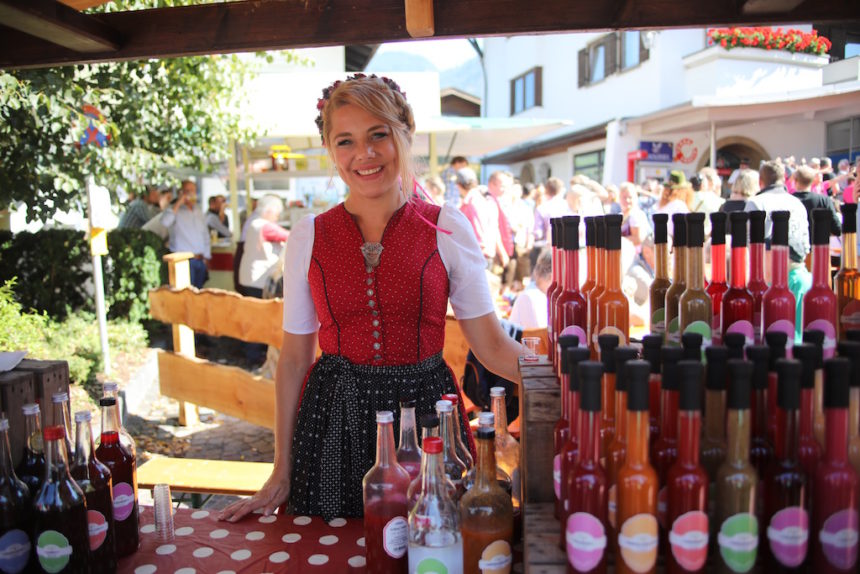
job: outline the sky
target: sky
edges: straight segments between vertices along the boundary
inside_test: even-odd
[[[404,52],[423,56],[429,60],[441,71],[459,66],[464,62],[476,56],[476,53],[466,39],[450,39],[446,40],[434,40],[401,42],[384,44],[379,47],[377,54],[388,52]]]

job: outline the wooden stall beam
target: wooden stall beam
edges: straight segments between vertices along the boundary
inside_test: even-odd
[[[122,42],[121,35],[112,28],[94,17],[83,14],[76,10],[53,0],[0,0],[0,23],[10,28],[78,53],[99,53],[112,52],[120,48]]]

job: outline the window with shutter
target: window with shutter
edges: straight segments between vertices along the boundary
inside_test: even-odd
[[[609,77],[617,71],[618,67],[618,34],[613,32],[607,35],[604,40],[603,43],[605,47],[605,77]]]
[[[511,99],[510,114],[514,115],[528,109],[542,105],[542,67],[535,67],[510,81],[511,91]]]
[[[588,48],[583,48],[578,53],[578,87],[581,87],[585,85],[589,82],[588,65]]]

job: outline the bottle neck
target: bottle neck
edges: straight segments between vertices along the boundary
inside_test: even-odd
[[[705,436],[712,441],[720,441],[723,439],[725,430],[725,418],[726,396],[725,391],[708,389],[707,388],[705,396]]]
[[[704,272],[703,247],[687,247],[688,257],[688,263],[686,273],[686,289],[699,290],[704,290]]]
[[[678,449],[678,459],[681,464],[688,467],[694,467],[698,465],[699,457],[699,450],[701,423],[701,414],[697,411],[684,410],[679,413],[680,435]]]
[[[669,279],[668,252],[668,244],[665,243],[655,244],[655,261],[656,267],[655,274],[656,274],[655,278],[660,279]]]
[[[764,273],[764,265],[765,245],[762,243],[750,243],[750,282],[763,283],[765,282]]]
[[[820,287],[829,288],[830,284],[830,258],[828,245],[813,245],[813,287]]]
[[[782,449],[784,450],[778,455],[784,460],[794,462],[798,461],[799,435],[798,437],[799,421],[799,414],[797,409],[791,409],[787,410],[779,409],[780,417],[782,421],[782,434],[780,435],[783,440]]]
[[[68,468],[64,440],[51,440],[45,442],[44,448],[45,458],[45,469],[44,482],[56,482],[68,476]]]
[[[92,456],[93,448],[93,440],[90,421],[76,422],[76,433],[74,461],[76,467],[81,466],[87,466]]]
[[[597,248],[597,275],[596,282],[598,286],[605,286],[606,282],[606,248]]]
[[[27,436],[27,447],[31,452],[38,453],[43,452],[43,440],[40,422],[40,414],[34,414],[32,415],[26,415],[25,424]]]
[[[391,466],[395,460],[395,454],[393,432],[393,423],[377,423],[376,466]]]
[[[475,486],[482,489],[488,489],[497,484],[496,477],[495,442],[493,439],[485,439],[481,438],[476,440],[477,444],[477,452],[478,456]]]
[[[641,467],[648,464],[648,458],[650,426],[649,415],[648,411],[639,411],[627,410],[627,437],[626,464],[636,467]]]
[[[755,402],[753,430],[753,434],[757,439],[766,440],[768,432],[767,402],[766,389],[754,389]]]
[[[826,422],[825,426],[826,446],[827,459],[832,462],[843,463],[847,462],[847,446],[848,416],[847,409],[843,408],[827,408],[825,411]]]
[[[813,395],[814,389],[808,388],[804,388],[801,392],[801,407],[799,421],[799,432],[801,437],[813,437],[814,431],[814,406]]]
[[[557,247],[553,246],[551,249],[552,273],[552,283],[556,284],[560,284],[560,258],[559,251]]]
[[[579,429],[579,420],[582,414],[580,408],[580,394],[576,391],[568,391],[568,417],[570,437],[575,443],[577,439],[577,433]]]
[[[860,387],[851,387],[849,397],[849,436],[851,440],[860,440]]]
[[[592,411],[582,410],[579,418],[580,424],[579,438],[580,436],[579,453],[580,464],[587,464],[595,468],[599,463],[600,431],[600,411]]]
[[[677,391],[663,389],[661,392],[661,426],[660,437],[669,440],[675,440],[677,436],[678,408],[679,404],[679,392]]]
[[[429,454],[424,452],[422,459],[421,486],[421,496],[435,496],[440,498],[448,496],[447,489],[447,478],[445,474],[442,453],[434,454]]]
[[[564,251],[564,287],[566,291],[577,291],[579,286],[579,251],[570,249]]]
[[[566,422],[570,420],[570,415],[569,398],[570,393],[565,390],[569,388],[569,374],[562,374],[560,388],[561,386],[561,419]]]
[[[626,423],[627,417],[625,416],[627,411],[627,393],[616,389],[615,396],[615,436],[618,441],[626,441]]]
[[[410,448],[417,451],[417,439],[415,423],[415,407],[410,408],[401,408],[400,426],[399,449]]]
[[[621,251],[613,249],[612,250],[606,249],[606,267],[605,271],[606,277],[606,291],[620,291],[621,281],[620,273],[621,261]]]
[[[746,287],[747,280],[746,276],[747,264],[747,251],[746,247],[733,247],[731,253],[732,253],[731,270],[731,286],[734,288],[742,289]]]
[[[430,427],[429,428],[425,427],[422,430],[422,445],[424,440],[425,440],[429,437],[439,437],[439,426]]]
[[[102,436],[109,433],[118,433],[119,429],[119,424],[117,416],[117,410],[111,406],[102,406],[101,429]]]
[[[492,404],[491,409],[494,415],[494,429],[497,437],[499,437],[507,434],[507,422],[505,398],[504,396],[492,397]]]
[[[749,459],[751,427],[750,414],[749,409],[729,409],[727,417],[727,455],[726,460],[736,465],[741,465],[747,463]]]
[[[586,250],[587,258],[587,282],[592,286],[596,284],[597,268],[597,251],[595,246],[587,246]]]
[[[788,270],[789,250],[787,246],[781,245],[773,245],[771,250],[772,264],[772,287],[784,289],[788,287]]]
[[[856,233],[844,233],[842,241],[842,269],[857,269],[857,244]]]
[[[687,248],[684,246],[676,246],[673,248],[674,254],[674,258],[673,283],[684,283],[686,278],[686,256]]]
[[[711,244],[711,283],[726,283],[726,267],[725,263],[726,259],[726,248],[725,244]]]
[[[8,435],[8,430],[4,430],[0,432],[0,476],[4,477],[8,480],[12,475],[14,466],[12,461]]]

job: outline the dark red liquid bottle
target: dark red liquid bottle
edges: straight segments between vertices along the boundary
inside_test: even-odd
[[[606,288],[606,228],[603,216],[593,217],[595,233],[596,277],[595,286],[587,293],[588,309],[588,345],[591,351],[591,359],[599,359],[599,345],[597,341],[598,326],[598,301]]]
[[[54,574],[87,574],[90,554],[85,499],[82,491],[70,476],[65,451],[63,426],[50,426],[44,430],[45,448],[45,474],[41,488],[34,501],[33,538],[36,549],[35,572]]]
[[[786,347],[788,338],[785,333],[777,331],[765,332],[765,340],[769,349],[769,365],[767,398],[768,438],[772,445],[776,446],[782,444],[782,440],[777,440],[777,381],[778,377],[776,369],[776,363],[779,359],[786,358]]]
[[[823,449],[814,436],[814,389],[817,363],[821,361],[821,348],[808,342],[793,347],[793,357],[801,362],[801,402],[799,418],[799,451],[798,455],[802,468],[809,478],[813,478],[823,453]]]
[[[649,452],[652,450],[654,445],[659,437],[660,396],[661,382],[662,378],[661,373],[661,348],[663,344],[663,335],[650,334],[643,337],[642,342],[642,358],[650,363],[651,367],[651,375],[649,379],[649,414],[650,430],[649,435],[650,439]]]
[[[830,250],[829,245],[831,226],[831,212],[826,209],[814,209],[812,215],[812,257],[813,273],[812,286],[803,298],[803,330],[818,330],[824,332],[823,351],[823,359],[834,357],[836,341],[837,297],[830,284]]]
[[[714,346],[704,349],[707,359],[705,393],[705,427],[702,440],[700,457],[702,465],[708,474],[710,481],[714,483],[719,468],[725,460],[727,447],[725,430],[726,410],[726,390],[728,349],[723,346]],[[710,497],[712,505],[715,498]]]
[[[565,536],[567,520],[571,512],[571,507],[568,497],[572,487],[572,482],[580,450],[581,385],[580,383],[579,364],[589,359],[590,353],[587,347],[570,347],[566,353],[567,381],[569,420],[568,438],[560,453],[560,495],[561,504],[560,523],[562,528],[561,547],[565,546]],[[563,394],[566,388],[561,388]]]
[[[14,574],[24,571],[31,559],[32,546],[30,537],[31,533],[31,501],[28,487],[14,474],[8,437],[9,421],[5,418],[0,418],[0,554],[3,558],[0,568],[3,572]]]
[[[788,243],[789,227],[789,211],[776,211],[771,213],[772,227],[771,266],[771,286],[765,293],[762,300],[762,320],[766,338],[767,333],[778,332],[785,334],[788,348],[794,343],[796,314],[796,300],[788,285],[788,273],[789,251]]]
[[[709,477],[699,463],[699,440],[701,428],[701,391],[702,365],[700,361],[682,360],[678,364],[680,383],[678,459],[668,472],[666,478],[668,496],[666,516],[670,552],[664,554],[666,561],[666,571],[671,574],[704,572],[706,566],[709,537],[708,500]]]
[[[667,492],[665,488],[668,471],[676,462],[678,454],[678,445],[677,434],[680,379],[678,368],[678,362],[683,359],[683,348],[664,346],[662,350],[662,361],[663,365],[661,398],[660,437],[655,443],[650,458],[651,463],[658,477],[658,521],[662,529],[666,529],[666,518]]]
[[[750,229],[749,246],[750,258],[750,272],[747,287],[753,297],[753,316],[754,338],[755,344],[763,344],[763,297],[768,288],[764,273],[765,261],[765,227],[766,211],[750,211],[749,215]]]
[[[109,469],[112,477],[113,511],[115,530],[116,551],[118,558],[135,553],[139,545],[139,513],[137,493],[136,462],[134,454],[121,444],[119,437],[119,423],[115,407],[116,398],[103,398],[98,401],[102,410],[100,443],[96,451],[96,458]]]
[[[753,363],[751,406],[752,418],[752,430],[750,448],[750,462],[755,468],[760,480],[764,478],[765,472],[770,465],[773,455],[773,447],[767,436],[768,371],[769,367],[769,347],[760,345],[754,345],[746,348],[747,358]],[[762,492],[759,492],[758,500],[763,504]]]
[[[555,350],[554,345],[555,341],[553,332],[555,307],[554,302],[558,292],[561,287],[561,268],[562,264],[561,260],[560,251],[558,247],[561,234],[561,218],[554,218],[550,220],[551,242],[552,276],[552,281],[546,292],[547,298],[548,312],[547,316],[548,320],[547,324],[548,338],[548,359],[555,365]]]
[[[562,464],[561,453],[564,447],[568,443],[570,436],[570,395],[569,391],[570,383],[568,356],[568,350],[577,347],[580,339],[574,335],[564,335],[559,338],[558,347],[561,371],[560,381],[561,415],[554,428],[553,435],[554,454],[553,465],[553,484],[556,497],[555,504],[555,515],[557,519],[561,518],[563,506],[562,495]]]
[[[562,335],[575,335],[578,339],[578,344],[587,347],[587,334],[588,310],[587,301],[579,288],[579,216],[564,216],[562,224],[564,229],[563,236],[563,268],[564,272],[561,289],[556,300],[555,319],[553,330],[556,341],[556,354],[559,350],[558,343]],[[556,363],[559,367],[557,373],[561,376],[560,362],[557,358]]]
[[[732,240],[731,259],[731,284],[722,301],[721,332],[724,343],[727,333],[740,333],[744,335],[747,345],[754,343],[753,313],[754,309],[754,300],[746,284],[747,262],[747,228],[748,212],[731,212],[730,219]]]
[[[727,214],[720,212],[714,212],[710,214],[711,226],[711,278],[705,290],[711,298],[713,318],[712,325],[712,342],[715,346],[722,342],[721,331],[721,313],[723,296],[728,289],[726,281],[726,247],[725,243]]]
[[[860,479],[847,458],[847,430],[848,420],[850,360],[841,357],[825,361],[825,379],[824,406],[826,413],[826,454],[816,471],[814,480],[813,523],[813,571],[817,574],[845,574],[857,572],[859,519],[860,501]]]
[[[25,445],[22,458],[16,469],[16,475],[27,485],[31,497],[35,497],[39,492],[44,474],[45,459],[44,455],[40,408],[37,403],[24,404],[22,409],[25,419]]]
[[[606,334],[599,336],[598,341],[600,352],[600,358],[603,365],[602,400],[601,430],[600,428],[601,441],[600,454],[601,462],[606,469],[605,457],[614,439],[615,433],[615,383],[616,375],[615,368],[614,351],[619,345],[619,339],[616,335]]]

